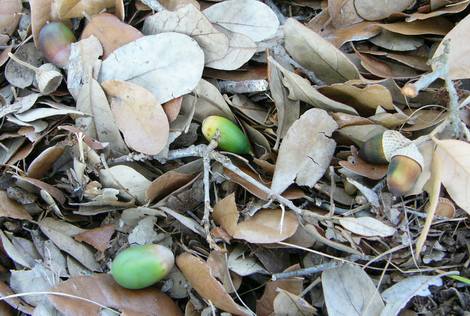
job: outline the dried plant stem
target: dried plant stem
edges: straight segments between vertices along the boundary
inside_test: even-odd
[[[216,148],[218,144],[217,140],[219,137],[219,133],[215,133],[217,134],[207,147],[204,153],[203,158],[203,165],[204,169],[203,170],[204,174],[203,178],[204,188],[204,214],[202,220],[202,224],[204,228],[207,237],[206,238],[211,248],[216,248],[216,243],[212,238],[210,232],[210,215],[213,211],[211,206],[210,197],[210,170],[211,166],[210,164],[211,160],[209,156],[212,151]]]

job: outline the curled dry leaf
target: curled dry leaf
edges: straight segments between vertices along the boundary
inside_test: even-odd
[[[27,173],[28,177],[35,178],[39,179],[46,175],[49,170],[53,165],[55,161],[61,157],[65,149],[65,147],[61,145],[56,145],[47,148],[32,161],[28,167]]]
[[[124,197],[130,198],[135,197],[139,202],[144,203],[146,200],[145,193],[149,186],[151,182],[141,174],[134,169],[128,166],[124,165],[117,165],[100,171],[100,178],[104,186],[110,187],[118,189],[125,190],[125,192],[120,192]]]
[[[357,266],[348,264],[345,264],[337,268],[329,270],[322,273],[322,284],[326,307],[330,316],[350,315],[359,316],[374,316],[379,315],[384,306],[381,298],[373,282],[364,270]]]
[[[167,32],[175,32],[185,34],[196,40],[203,50],[206,64],[222,58],[226,55],[229,47],[229,39],[225,34],[217,30],[205,16],[194,6],[194,5],[190,4],[175,11],[169,11],[167,10],[159,12],[145,19],[143,30],[144,34],[149,35]]]
[[[315,73],[319,79],[329,84],[336,83],[341,83],[350,80],[361,78],[358,70],[354,64],[338,49],[318,34],[300,23],[293,18],[289,18],[284,26],[285,38],[285,45],[286,49],[293,58],[302,65]]]
[[[237,315],[250,315],[245,309],[236,303],[226,291],[221,283],[214,278],[208,265],[208,264],[199,258],[188,253],[183,253],[176,258],[176,264],[190,284],[197,292],[201,296],[205,299],[211,301],[213,305],[222,310]]]
[[[94,15],[83,30],[81,36],[82,39],[87,38],[92,35],[96,37],[99,40],[103,47],[103,59],[107,59],[105,58],[116,49],[137,39],[143,36],[143,35],[140,31],[128,24],[124,23],[114,15],[107,13],[101,13],[103,14]]]
[[[212,23],[216,24],[233,32],[240,33],[249,37],[256,42],[268,39],[274,36],[279,26],[279,20],[273,11],[264,3],[254,0],[228,0],[211,6],[203,11],[204,14]]]
[[[51,16],[51,12],[52,0],[29,0],[29,2],[31,13],[31,26],[34,43],[38,47],[38,39],[39,33],[42,28],[47,22],[52,20]]]
[[[98,303],[107,307],[120,310],[123,314],[137,316],[137,315],[160,316],[179,316],[183,314],[175,303],[165,294],[153,287],[140,290],[131,290],[125,289],[118,285],[113,279],[111,275],[105,274],[94,274],[89,276],[74,277],[55,286],[51,291],[63,293],[87,299]],[[81,300],[62,296],[48,295],[49,300],[54,306],[58,310],[66,316],[97,316],[102,315],[100,306]]]
[[[354,4],[357,12],[359,16],[366,20],[370,20],[372,21],[384,19],[390,16],[394,13],[398,13],[405,10],[415,3],[415,0],[396,0],[392,1],[384,0],[354,0]]]
[[[369,237],[376,236],[382,237],[386,237],[393,236],[396,231],[396,229],[385,224],[378,220],[371,217],[361,217],[357,218],[351,217],[339,218],[339,223],[345,228],[354,233],[358,235]]]
[[[441,55],[444,50],[444,43],[446,40],[450,40],[449,47],[448,63],[450,79],[454,80],[470,78],[470,61],[468,57],[470,53],[470,46],[465,39],[466,39],[470,31],[470,15],[468,15],[458,23],[444,38],[439,46],[434,53],[433,58]]]
[[[84,242],[92,246],[96,249],[103,252],[109,247],[109,242],[113,234],[114,234],[115,228],[113,224],[108,224],[96,228],[85,231],[74,236],[74,239],[81,242]]]
[[[161,105],[166,114],[169,122],[171,123],[176,120],[181,109],[183,100],[183,97],[179,97],[172,100],[168,101]]]
[[[139,85],[153,93],[160,104],[190,92],[195,88],[201,78],[204,65],[204,54],[198,43],[186,35],[172,32],[145,36],[117,49],[103,62],[99,76],[99,81],[114,80],[123,80]]]
[[[223,228],[228,234],[237,239],[242,239],[252,243],[264,244],[269,243],[275,243],[286,239],[295,234],[299,224],[296,216],[291,212],[285,212],[284,217],[281,210],[260,210],[253,216],[239,223],[238,224],[239,214],[235,201],[235,195],[231,194],[218,202],[214,207],[213,215],[215,222]]]
[[[102,86],[109,98],[112,112],[118,127],[124,135],[124,139],[127,145],[137,151],[150,155],[156,155],[167,145],[169,133],[169,126],[168,119],[163,109],[153,94],[144,88],[136,84],[129,82],[114,80],[102,82]]]
[[[18,0],[0,0],[0,34],[4,34],[11,35],[16,29],[18,25],[21,16],[22,8],[22,1]]]
[[[271,189],[276,193],[280,194],[295,181],[298,185],[305,185],[311,187],[322,177],[329,165],[335,149],[336,145],[335,141],[330,138],[332,134],[338,127],[336,123],[326,111],[319,109],[310,109],[303,114],[290,128],[280,147],[272,182]]]
[[[437,143],[437,148],[435,154],[442,160],[442,183],[452,199],[456,204],[470,214],[470,187],[468,183],[470,176],[470,149],[470,144],[466,142],[457,140],[439,140]]]
[[[31,216],[22,205],[16,202],[8,197],[6,191],[0,191],[0,217],[6,217],[15,219],[26,220],[32,220]]]
[[[445,18],[440,17],[436,18],[411,22],[399,22],[384,24],[378,24],[381,28],[395,33],[412,36],[413,35],[440,35],[445,36],[453,28],[454,24]]]
[[[291,293],[282,289],[277,289],[278,293],[276,297],[273,302],[273,306],[274,312],[277,315],[294,316],[298,315],[307,316],[312,316],[316,314],[316,309],[311,305],[307,301],[301,297]]]

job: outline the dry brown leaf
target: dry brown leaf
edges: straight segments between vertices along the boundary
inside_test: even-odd
[[[403,11],[409,7],[414,4],[415,0],[396,0],[392,1],[384,0],[355,0],[354,2],[356,10],[358,15],[366,20],[374,21],[384,19],[390,16],[394,13],[398,13]]]
[[[303,114],[290,128],[280,147],[272,182],[271,188],[273,192],[279,194],[285,191],[294,181],[300,185],[304,185],[311,187],[322,177],[329,165],[336,146],[336,142],[330,138],[332,134],[338,127],[336,123],[326,111],[319,109],[310,109]]]
[[[155,179],[150,185],[146,191],[146,195],[149,201],[158,202],[162,198],[168,195],[172,192],[185,185],[195,178],[196,174],[194,173],[184,173],[173,170],[171,170]]]
[[[311,316],[316,314],[316,309],[311,305],[307,301],[301,297],[284,290],[277,288],[278,294],[273,302],[273,307],[275,315],[295,316],[299,315],[306,316]]]
[[[94,15],[83,30],[81,36],[82,39],[87,38],[93,34],[101,43],[103,47],[103,60],[116,49],[143,36],[143,35],[140,31],[128,24],[124,23],[115,16],[108,13],[101,13],[103,14]]]
[[[103,252],[109,247],[109,242],[113,234],[114,234],[115,228],[113,224],[108,224],[96,228],[85,231],[74,236],[74,239],[81,242],[84,242],[92,246],[96,249]]]
[[[58,16],[62,20],[76,18],[95,15],[105,9],[112,8],[114,7],[116,3],[115,0],[52,0],[53,2],[52,8],[56,12],[52,14]]]
[[[308,69],[313,71],[319,79],[329,84],[348,81],[361,78],[358,70],[354,64],[339,50],[319,35],[293,18],[289,18],[284,26],[285,38],[285,46],[290,55],[298,62]]]
[[[32,216],[28,213],[24,207],[8,197],[6,192],[4,191],[0,191],[0,217],[7,217],[15,219],[26,220],[32,220]]]
[[[152,287],[140,290],[131,290],[125,289],[118,285],[109,274],[95,274],[90,276],[86,276],[74,277],[55,286],[51,291],[58,292],[85,298],[111,308],[117,309],[125,313],[130,316],[178,316],[182,314],[178,307],[167,295]],[[62,313],[66,316],[97,316],[101,315],[101,307],[81,300],[60,296],[49,295],[48,297],[51,303]]]
[[[470,54],[470,46],[467,42],[467,38],[470,33],[470,15],[468,15],[458,23],[444,38],[439,46],[434,53],[433,58],[439,56],[443,53],[444,49],[443,43],[447,40],[450,40],[449,47],[448,63],[450,79],[454,80],[470,78],[470,60],[468,57]]]
[[[377,24],[382,28],[389,31],[405,35],[440,35],[444,36],[452,29],[453,25],[450,21],[441,17],[430,19],[424,20],[420,20],[412,22],[400,22],[385,24]]]
[[[179,97],[172,100],[168,101],[163,104],[162,103],[162,107],[165,112],[170,123],[176,120],[181,109],[183,100],[183,97]]]
[[[365,40],[375,36],[380,33],[381,29],[377,23],[371,22],[361,22],[356,24],[355,24],[348,27],[336,29],[329,34],[325,36],[325,39],[332,43],[335,47],[339,48],[345,43],[350,41],[354,41]]]
[[[303,278],[294,277],[296,278],[291,278],[282,280],[270,281],[267,282],[262,297],[257,301],[256,306],[256,311],[257,315],[262,316],[267,316],[271,315],[274,311],[273,303],[278,293],[276,289],[281,289],[298,296],[302,292],[303,286]],[[300,269],[300,265],[295,265],[285,270],[287,271],[294,271]]]
[[[253,216],[239,223],[233,237],[237,239],[242,239],[251,243],[261,244],[274,243],[284,240],[295,234],[296,231],[299,224],[297,217],[293,212],[286,211],[284,215],[282,210],[278,209],[279,210],[260,210]]]
[[[379,59],[368,54],[363,54],[356,51],[356,55],[360,58],[361,64],[364,68],[374,75],[382,78],[403,79],[413,78],[418,76],[422,73],[414,69],[405,65]]]
[[[296,215],[290,212],[285,212],[283,219],[281,210],[260,210],[253,216],[239,223],[238,224],[239,214],[235,201],[235,195],[231,194],[218,202],[214,207],[213,215],[215,222],[223,228],[228,234],[237,239],[242,239],[252,243],[256,243],[261,244],[278,242],[286,239],[295,234],[298,226],[298,221]]]
[[[339,219],[339,223],[345,228],[350,231],[358,235],[369,237],[377,236],[382,237],[387,237],[392,236],[396,233],[396,229],[387,225],[376,219],[371,217],[360,217],[356,218],[352,217],[344,217]]]
[[[52,20],[51,16],[51,12],[52,0],[29,0],[30,7],[31,11],[31,24],[33,39],[36,46],[38,45],[38,39],[39,33],[42,28],[47,22]]]
[[[371,41],[370,42],[379,47],[387,49],[393,51],[413,51],[420,47],[424,44],[424,39],[420,37],[416,36],[408,36],[388,31],[389,30],[383,30],[380,34],[368,40]]]
[[[363,21],[363,19],[358,16],[354,5],[355,0],[329,0],[328,3],[328,12],[331,18],[332,25],[336,28],[340,29]]]
[[[195,0],[160,0],[159,2],[169,10],[174,11],[188,4],[193,4],[198,10],[200,6],[199,3]]]
[[[388,167],[387,165],[382,165],[370,164],[365,161],[358,155],[357,150],[352,151],[352,156],[348,157],[348,161],[340,161],[339,165],[354,173],[365,177],[374,180],[380,180],[386,175]]]
[[[29,305],[19,298],[10,298],[4,300],[5,302],[15,309],[27,314],[31,315],[33,312],[33,307]],[[4,297],[16,294],[2,281],[0,281],[0,297]]]
[[[435,155],[441,159],[442,163],[442,183],[452,199],[457,205],[470,214],[470,187],[469,183],[470,175],[470,144],[466,142],[457,140],[441,140],[436,141],[437,147]]]
[[[38,179],[41,178],[47,174],[49,170],[53,165],[55,161],[61,157],[65,149],[65,147],[61,145],[56,145],[47,148],[41,153],[32,161],[28,167],[27,174],[28,177],[34,178]]]
[[[465,0],[464,0],[457,3],[449,3],[445,1],[444,5],[448,5],[427,13],[415,12],[409,15],[407,19],[405,19],[409,22],[411,22],[415,20],[423,20],[438,16],[440,16],[446,14],[453,14],[461,12],[467,8],[470,3],[469,1]],[[433,2],[434,1],[431,1],[431,7]]]
[[[235,302],[225,290],[222,284],[215,279],[207,263],[199,258],[188,253],[183,253],[176,258],[176,263],[178,267],[194,289],[195,289],[200,296],[207,300],[210,300],[213,305],[222,310],[237,315],[250,315],[244,308],[237,304]]]
[[[100,170],[100,178],[103,186],[108,187],[114,188],[122,190],[120,193],[125,197],[130,199],[134,197],[141,203],[145,203],[147,200],[145,193],[149,186],[150,186],[151,182],[136,170],[128,166],[124,165],[115,165],[115,166],[105,169]]]
[[[47,183],[37,179],[15,175],[14,177],[18,179],[18,180],[25,181],[42,190],[44,190],[48,193],[56,200],[61,204],[63,205],[65,203],[66,199],[64,194],[60,190],[53,186]]]
[[[382,85],[374,84],[367,85],[363,88],[358,87],[351,84],[346,83],[344,84],[335,84],[318,89],[323,94],[329,98],[338,102],[350,105],[360,113],[366,115],[370,115],[375,113],[376,109],[380,106],[385,109],[390,110],[394,110],[394,106],[392,96],[389,90]]]
[[[449,218],[454,218],[456,211],[456,209],[454,203],[449,199],[443,197],[439,197],[438,202],[438,204],[436,210],[436,215],[439,216]]]
[[[21,16],[22,8],[22,1],[18,0],[0,0],[0,34],[4,34],[11,35],[16,29],[18,25]]]
[[[111,108],[118,127],[122,132],[127,145],[137,151],[150,155],[156,155],[165,147],[168,141],[169,131],[169,125],[167,117],[161,106],[153,94],[144,88],[130,82],[114,80],[102,82],[103,88],[107,94],[110,101]]]

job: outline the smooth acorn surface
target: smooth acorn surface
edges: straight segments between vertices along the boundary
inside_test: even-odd
[[[388,169],[387,176],[387,183],[389,190],[393,195],[397,196],[401,196],[412,189],[422,170],[421,166],[414,160],[408,157],[399,155],[400,156],[394,156],[390,162]]]
[[[238,154],[247,154],[251,152],[251,147],[249,141],[247,137],[243,132],[235,123],[228,119],[224,117],[220,116],[209,116],[203,121],[202,126],[202,133],[209,142],[215,135],[218,129],[220,133],[220,137],[218,143],[218,148],[222,149],[222,150]]]
[[[39,33],[38,44],[40,50],[48,61],[59,67],[64,67],[67,65],[70,53],[70,44],[76,41],[75,35],[73,33],[67,26],[60,22],[51,22],[44,26]]]
[[[377,134],[379,135],[374,136],[366,141],[361,148],[359,152],[360,157],[370,163],[377,164],[387,164],[388,162],[386,159],[383,148],[383,133]]]
[[[132,246],[121,252],[114,259],[111,266],[111,273],[116,282],[126,289],[141,289],[152,285],[164,278],[170,271],[174,265],[174,256],[171,250],[161,245],[149,244],[145,245]]]

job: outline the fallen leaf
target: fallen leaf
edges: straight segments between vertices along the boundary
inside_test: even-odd
[[[114,15],[107,13],[102,13],[93,16],[83,30],[81,35],[81,39],[85,39],[92,35],[98,39],[103,47],[103,59],[106,59],[114,50],[139,38],[143,37],[143,35],[140,31],[128,24],[122,22]]]
[[[202,78],[194,90],[195,96],[185,96],[190,100],[196,102],[195,106],[194,119],[202,123],[203,120],[207,117],[213,115],[223,116],[233,121],[236,121],[235,117],[232,112],[229,106],[222,95],[218,88],[211,83],[203,79]]]
[[[19,298],[15,297],[6,299],[4,299],[5,302],[15,309],[16,309],[24,313],[31,315],[33,312],[33,307],[29,305]],[[1,297],[5,297],[16,294],[2,281],[0,281],[0,293]]]
[[[47,148],[41,153],[35,157],[35,158],[29,165],[27,171],[27,176],[33,178],[37,178],[37,179],[41,178],[46,175],[56,160],[60,158],[64,152],[65,147],[61,145],[56,145]]]
[[[157,2],[159,2],[169,10],[173,11],[178,9],[188,4],[193,4],[198,10],[200,7],[199,2],[198,2],[195,0],[161,0]]]
[[[407,17],[406,21],[411,22],[417,20],[423,20],[442,15],[447,14],[459,13],[466,9],[470,3],[469,1],[465,0],[464,0],[457,3],[447,3],[446,1],[445,6],[427,13],[415,12],[411,14]],[[433,2],[434,1],[431,1],[431,7]]]
[[[87,268],[93,271],[102,271],[94,256],[94,253],[86,246],[76,241],[68,235],[69,231],[68,232],[64,232],[60,222],[51,218],[46,218],[39,223],[39,227],[46,236],[53,241],[55,245],[63,251],[71,255],[72,256]],[[75,226],[69,224],[68,228]]]
[[[33,83],[35,77],[35,73],[34,71],[19,64],[12,59],[7,62],[5,69],[5,77],[9,83],[16,87],[21,88],[25,88],[29,86]],[[42,56],[40,52],[36,48],[33,43],[26,43],[23,45],[19,46],[15,52],[14,56],[23,61],[35,67],[39,67],[42,61]]]
[[[241,276],[246,276],[251,275],[256,273],[269,274],[257,261],[255,257],[245,255],[245,249],[242,247],[237,247],[229,253],[227,264],[229,269],[237,274]]]
[[[34,43],[37,48],[38,44],[38,39],[39,33],[42,28],[47,22],[52,20],[51,13],[52,0],[29,0],[29,3],[31,11],[31,29],[33,37]]]
[[[22,1],[16,0],[0,0],[0,34],[5,34],[10,35],[15,32],[19,22],[21,16],[22,8]]]
[[[368,71],[372,74],[378,77],[382,78],[405,79],[417,77],[421,72],[414,69],[405,65],[384,60],[378,58],[369,54],[360,53],[356,51],[356,54],[359,58],[362,66]]]
[[[15,293],[36,292],[41,292],[48,291],[54,284],[56,279],[53,272],[45,268],[39,264],[37,264],[30,270],[11,270],[10,283],[9,283],[11,288]],[[33,295],[31,296],[25,296],[23,299],[29,304],[33,306],[38,306],[43,300],[44,302],[45,297],[41,295],[37,296]]]
[[[37,179],[15,175],[14,177],[18,180],[27,182],[38,188],[42,190],[44,190],[48,193],[56,200],[61,204],[63,205],[65,203],[66,199],[64,194],[60,190],[53,186],[47,183]]]
[[[470,214],[470,186],[467,185],[470,174],[470,161],[468,158],[470,154],[470,144],[466,142],[457,140],[440,140],[435,142],[437,143],[437,148],[435,154],[442,160],[442,183],[452,199],[457,205]]]
[[[441,286],[443,282],[442,281],[441,276],[427,276],[421,275],[419,276],[415,276],[409,277],[395,284],[391,287],[385,290],[382,294],[382,296],[386,303],[386,305],[380,313],[381,316],[397,316],[401,309],[405,307],[409,300],[416,296],[428,296],[432,293],[427,289],[431,286]]]
[[[312,306],[304,299],[296,295],[282,289],[277,289],[278,293],[276,297],[273,302],[273,306],[274,312],[277,315],[295,316],[299,315],[306,316],[312,316],[316,314],[316,309]]]
[[[0,230],[0,239],[2,248],[2,252],[6,253],[9,258],[16,263],[24,267],[32,268],[34,265],[34,259],[32,258],[22,251],[22,249],[18,249],[11,241],[4,232]],[[10,238],[12,238],[11,235]]]
[[[333,0],[328,2],[328,12],[331,18],[331,22],[334,27],[340,29],[338,28],[343,28],[363,21],[364,20],[360,17],[358,15],[355,8],[355,0]]]
[[[122,190],[126,190],[119,192],[124,196],[128,198],[135,197],[140,203],[144,203],[146,200],[145,193],[149,186],[151,182],[141,174],[134,169],[128,166],[124,165],[117,165],[100,171],[100,178],[104,186],[110,187]]]
[[[424,44],[424,39],[420,37],[414,36],[409,36],[396,33],[387,30],[383,30],[380,34],[368,40],[375,45],[389,50],[396,51],[410,51],[415,50],[420,47]]]
[[[109,243],[111,238],[115,231],[115,228],[113,224],[108,224],[96,228],[85,231],[74,236],[74,239],[80,242],[84,242],[92,246],[99,251],[103,252],[109,247]]]
[[[197,42],[204,52],[205,62],[207,64],[220,59],[226,55],[229,48],[229,38],[223,33],[218,31],[204,15],[194,5],[190,4],[173,11],[162,11],[145,19],[143,29],[143,33],[147,35],[157,34],[167,32],[175,32],[185,34],[192,37]]]
[[[332,43],[335,47],[339,48],[340,47],[347,42],[352,41],[356,41],[365,40],[370,38],[380,33],[381,30],[377,23],[369,22],[361,22],[347,27],[336,29],[332,33],[325,36],[325,39]]]
[[[0,217],[7,217],[15,219],[26,220],[32,220],[31,216],[22,205],[11,199],[7,195],[6,191],[0,191]]]
[[[278,127],[276,131],[276,143],[273,149],[277,150],[279,146],[281,139],[285,137],[289,129],[295,121],[299,118],[300,112],[300,101],[289,98],[288,89],[283,84],[283,74],[281,70],[281,66],[270,56],[268,58],[268,75],[270,92],[277,110],[277,123]]]
[[[383,237],[387,237],[392,236],[396,233],[396,229],[385,224],[378,220],[371,217],[360,217],[356,218],[352,217],[344,217],[339,219],[339,223],[345,228],[350,231],[358,235],[369,237],[376,236]]]
[[[311,187],[321,178],[328,167],[336,146],[335,141],[330,138],[332,134],[338,127],[335,121],[330,117],[326,111],[319,109],[310,109],[303,114],[290,128],[280,147],[272,182],[271,188],[274,193],[280,194],[295,181],[298,185],[305,185]]]
[[[267,282],[262,296],[256,303],[256,314],[260,316],[266,316],[270,315],[274,312],[274,308],[273,303],[278,294],[278,288],[286,291],[297,296],[301,294],[303,287],[303,278],[295,277],[282,280],[270,281]],[[286,271],[292,271],[297,270],[301,267],[299,265],[295,265],[285,270]]]
[[[370,20],[372,21],[384,19],[390,16],[394,13],[398,13],[405,10],[414,4],[415,0],[397,0],[393,1],[383,0],[355,0],[354,2],[356,10],[359,16],[366,20]]]
[[[262,41],[270,38],[274,36],[279,26],[279,20],[273,11],[265,4],[261,2],[253,0],[228,0],[213,5],[203,11],[204,14],[211,22],[229,30],[233,32],[240,33],[249,37],[256,42]]]
[[[470,53],[470,49],[465,40],[470,31],[470,16],[468,15],[458,23],[444,38],[436,50],[432,58],[435,58],[443,53],[444,49],[443,43],[448,40],[450,40],[449,45],[449,55],[447,56],[450,79],[454,80],[470,78],[470,62],[468,57]]]
[[[196,172],[190,172],[186,173],[178,170],[171,170],[157,178],[151,183],[146,192],[146,195],[149,201],[155,201],[157,202],[164,197],[168,195],[174,191],[188,183],[196,177]]]
[[[346,137],[356,144],[360,149],[366,141],[374,136],[379,134],[383,132],[387,129],[381,125],[375,124],[367,124],[365,125],[357,125],[345,126],[338,130],[338,133]]]
[[[131,82],[112,80],[102,82],[102,86],[110,100],[111,110],[116,121],[118,127],[124,135],[124,139],[127,145],[137,151],[150,155],[157,155],[167,145],[169,134],[169,125],[167,116],[153,94],[144,88]]]
[[[242,239],[252,243],[262,244],[271,243],[275,243],[286,239],[295,234],[299,224],[296,216],[291,212],[285,212],[284,217],[281,210],[260,210],[253,216],[248,218],[238,224],[239,214],[235,201],[234,194],[231,194],[218,202],[214,207],[213,215],[215,222],[227,231],[228,234],[237,239]]]
[[[201,78],[204,62],[204,54],[196,42],[186,35],[172,32],[145,36],[119,48],[109,55],[107,59],[103,61],[99,77],[100,82],[108,80],[123,80],[139,85],[153,93],[160,104],[190,92],[195,88]]]
[[[322,272],[322,284],[326,307],[330,316],[348,315],[367,316],[374,316],[379,315],[384,306],[381,298],[371,278],[359,267],[349,264],[345,264],[337,268]]]
[[[346,81],[361,78],[358,70],[354,64],[338,49],[322,37],[293,18],[289,18],[284,26],[285,38],[285,45],[286,49],[295,60],[308,69],[314,72],[317,77],[328,84],[345,82]]]
[[[237,315],[250,315],[244,308],[237,304],[235,302],[225,290],[221,283],[215,279],[207,263],[203,261],[199,258],[188,253],[183,253],[176,258],[176,263],[178,267],[194,289],[195,289],[200,296],[207,300],[210,300],[213,305],[222,310]]]
[[[105,9],[112,8],[115,6],[115,0],[53,0],[53,7],[58,17],[62,20],[87,16],[91,16],[96,14],[100,12]]]
[[[411,36],[414,35],[440,35],[445,36],[453,27],[453,23],[446,19],[441,17],[424,20],[420,20],[411,22],[399,22],[384,24],[378,24],[381,28],[395,33]]]
[[[183,100],[183,97],[179,97],[172,100],[168,101],[161,105],[166,114],[169,122],[171,123],[176,120],[181,109]]]
[[[109,274],[96,274],[89,276],[74,277],[58,284],[50,291],[76,296],[90,300],[111,308],[117,309],[130,316],[144,315],[153,316],[178,316],[182,314],[177,305],[165,294],[153,287],[140,290],[131,290],[125,289],[118,285]],[[62,313],[66,316],[97,316],[102,315],[100,306],[82,300],[61,296],[49,295],[48,297],[51,303]]]

